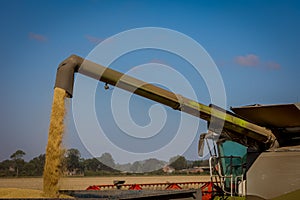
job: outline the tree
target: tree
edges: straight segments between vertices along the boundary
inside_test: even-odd
[[[195,160],[197,161],[192,161],[192,163],[190,167],[194,167],[205,166],[209,166],[209,160]]]
[[[115,163],[113,158],[112,158],[111,154],[106,152],[107,153],[103,153],[99,159],[100,162],[109,167],[113,168],[115,167]]]
[[[95,172],[100,168],[100,164],[102,164],[95,158],[89,158],[91,159],[87,159],[83,161],[83,163],[85,170],[89,171],[93,171]]]
[[[9,157],[14,161],[16,170],[16,177],[18,177],[19,173],[19,169],[23,164],[24,166],[24,160],[22,159],[25,154],[26,154],[25,152],[21,150],[18,150]]]
[[[31,174],[32,172],[32,175],[39,176],[43,175],[43,173],[45,162],[45,154],[41,154],[37,157],[36,157],[29,161],[28,165],[33,167]]]
[[[22,158],[26,153],[25,152],[21,150],[18,150],[10,156],[11,159],[16,160],[22,159]]]
[[[80,170],[81,167],[80,160],[81,155],[78,149],[77,149],[71,148],[73,149],[68,149],[66,152],[65,160],[64,163],[65,161],[65,166],[68,171],[68,172],[75,173],[76,173],[77,170]]]
[[[14,164],[16,163],[12,160],[5,160],[1,162],[0,165],[0,177],[11,176],[15,175],[14,174],[15,169],[13,168],[12,170],[12,166],[16,165]]]
[[[176,170],[180,170],[183,169],[187,167],[187,161],[185,157],[183,156],[175,156],[177,157],[176,161],[174,158],[176,157],[174,157],[170,159],[170,164],[168,164]],[[174,162],[171,162],[172,161]]]
[[[120,171],[127,172],[132,171],[132,164],[131,163],[128,163],[124,164],[117,164],[115,165],[115,169],[119,170]]]
[[[24,165],[23,169],[22,170],[21,172],[20,170],[20,175],[27,176],[34,176],[35,174],[35,169],[36,169],[34,164],[30,162],[26,162]]]
[[[180,156],[181,155],[177,155],[175,156],[170,158],[169,160],[169,164],[170,164],[176,161]]]
[[[143,172],[143,167],[141,163],[142,162],[136,161],[130,166],[130,171],[135,173],[139,173]]]
[[[164,162],[154,158],[150,158],[150,159],[145,160],[143,164],[143,172],[149,172],[157,170],[163,167],[165,164]]]

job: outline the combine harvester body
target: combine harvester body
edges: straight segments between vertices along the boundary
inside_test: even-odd
[[[202,134],[199,141],[199,154],[203,154],[203,149],[205,144],[210,145],[207,141],[211,139],[215,142],[217,147],[209,160],[211,180],[213,184],[212,194],[208,197],[203,194],[203,199],[207,199],[211,198],[215,195],[231,197],[241,196],[250,199],[271,199],[275,198],[292,199],[295,197],[300,197],[300,104],[268,105],[257,105],[231,108],[232,112],[224,110],[214,105],[207,106],[195,101],[161,88],[84,59],[73,54],[58,66],[55,86],[66,90],[68,97],[72,98],[74,75],[77,72],[105,83],[111,85],[115,86],[173,108],[174,110],[178,110],[200,118],[208,122],[208,133]]]

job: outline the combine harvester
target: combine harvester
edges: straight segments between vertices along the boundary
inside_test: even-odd
[[[216,146],[212,151],[210,161],[210,170],[211,182],[205,183],[197,183],[202,190],[202,198],[198,190],[168,190],[168,194],[160,191],[149,192],[144,185],[127,186],[132,189],[140,189],[140,196],[130,198],[130,193],[126,194],[129,199],[139,198],[152,199],[172,199],[188,197],[207,199],[221,198],[225,199],[282,199],[287,200],[300,199],[300,103],[279,105],[258,105],[230,108],[234,112],[227,111],[213,105],[207,106],[153,85],[84,59],[73,54],[58,66],[55,86],[66,90],[68,97],[72,98],[74,76],[77,72],[103,82],[107,85],[112,85],[160,103],[179,111],[184,112],[207,121],[209,130],[207,134],[202,134],[199,141],[199,154],[203,154],[203,145],[213,144],[207,140],[213,139]],[[105,186],[89,186],[89,191],[94,192],[101,191]],[[121,186],[117,184],[110,187],[115,187],[118,194],[122,191],[117,189],[126,185]],[[172,187],[181,189],[180,183],[174,183]]]

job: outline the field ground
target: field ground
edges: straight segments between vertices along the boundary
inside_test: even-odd
[[[0,198],[3,199],[8,199],[15,198],[19,199],[30,198],[47,198],[43,192],[44,191],[38,190],[29,189],[11,188],[0,188]],[[69,199],[73,197],[64,194],[60,194],[59,197],[60,198],[67,198]]]
[[[201,176],[196,176],[133,176],[99,177],[65,177],[61,179],[60,184],[60,188],[66,190],[85,190],[88,186],[92,185],[109,184],[113,184],[113,180],[125,180],[127,184],[142,183],[150,183],[183,182],[194,182],[209,181],[211,177],[207,176]],[[43,178],[0,178],[0,188],[16,188],[31,189],[42,190],[43,184]]]

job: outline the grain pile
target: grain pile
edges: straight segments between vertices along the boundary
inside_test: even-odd
[[[0,188],[0,198],[6,199],[15,198],[44,198],[46,197],[42,190],[25,189],[15,188]],[[69,198],[67,199],[74,198],[67,195],[60,195],[59,198]]]
[[[66,111],[65,110],[65,100],[66,94],[65,90],[59,88],[55,88],[54,91],[52,108],[50,122],[48,137],[48,142],[46,150],[46,158],[43,177],[43,189],[46,196],[53,197],[59,197],[59,179],[61,175],[61,171],[62,159],[64,151],[62,147],[62,142],[64,131],[64,120]]]

